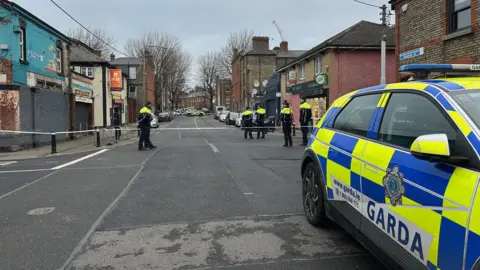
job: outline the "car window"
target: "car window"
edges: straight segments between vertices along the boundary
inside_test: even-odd
[[[457,135],[456,131],[434,103],[422,95],[410,93],[393,93],[386,107],[385,113],[382,120],[379,133],[379,140],[388,143],[405,148],[409,148],[413,142],[417,137],[422,135],[444,133],[453,144]]]
[[[367,136],[367,132],[375,109],[382,94],[374,94],[372,95],[368,95],[356,97],[351,100],[339,114],[335,120],[332,128],[363,136]]]

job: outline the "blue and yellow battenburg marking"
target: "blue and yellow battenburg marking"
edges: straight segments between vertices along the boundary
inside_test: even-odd
[[[480,155],[480,140],[467,122],[444,95],[444,90],[455,91],[473,88],[480,89],[480,79],[471,80],[456,78],[452,79],[431,80],[374,86],[356,91],[340,98],[327,112],[313,131],[314,136],[307,145],[317,153],[323,173],[326,177],[326,188],[328,200],[334,198],[331,175],[341,178],[342,183],[362,192],[364,203],[361,213],[418,259],[426,264],[429,269],[462,269],[464,252],[466,256],[465,269],[470,269],[478,258],[480,247],[480,195],[473,201],[476,191],[479,174],[473,171],[444,164],[436,164],[414,158],[408,153],[374,142],[370,142],[330,130],[335,118],[348,101],[356,95],[391,89],[409,89],[423,91],[429,94],[438,101],[473,146],[476,152]],[[401,169],[404,188],[401,205],[392,206],[390,199],[386,196],[384,180],[388,170],[396,166]],[[376,138],[381,117],[390,97],[390,93],[386,92],[380,98],[370,124],[368,137]],[[373,170],[362,169],[362,162],[371,166]],[[469,214],[471,202],[473,206],[469,225]],[[410,238],[406,241],[407,233]],[[397,231],[393,230],[394,224]]]

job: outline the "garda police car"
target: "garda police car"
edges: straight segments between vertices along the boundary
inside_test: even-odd
[[[303,158],[301,166],[303,203],[307,219],[312,225],[323,225],[332,220],[341,225],[390,268],[415,269],[480,269],[480,193],[479,189],[480,163],[480,65],[418,64],[401,66],[399,71],[412,73],[412,81],[374,86],[352,92],[337,99],[314,128]],[[443,74],[435,79],[427,79],[433,73]]]

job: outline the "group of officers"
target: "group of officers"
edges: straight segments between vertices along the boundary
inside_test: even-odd
[[[139,144],[138,148],[140,151],[155,148],[155,147],[150,140],[150,131],[152,118],[151,103],[147,102],[145,106],[141,108],[137,120],[138,126],[140,133]],[[293,142],[292,135],[292,127],[294,120],[294,116],[293,111],[290,107],[289,103],[285,100],[280,115],[280,119],[285,142],[283,147],[292,147]],[[306,146],[308,142],[308,137],[309,129],[313,126],[311,106],[305,99],[302,99],[302,104],[300,105],[299,118],[302,134],[302,144],[300,145]],[[265,135],[267,131],[265,124],[265,118],[266,110],[260,105],[255,112],[256,116],[257,130],[257,139],[265,139]],[[243,113],[242,118],[244,125],[244,139],[248,138],[253,139],[252,131],[253,123],[253,117],[254,113],[248,106]]]
[[[287,101],[284,101],[282,109],[280,113],[280,121],[282,124],[282,129],[284,136],[285,143],[284,143],[283,147],[292,147],[293,142],[292,135],[292,127],[294,120],[294,116],[293,111]],[[302,99],[302,104],[300,105],[299,120],[301,126],[302,138],[302,146],[306,146],[308,142],[308,134],[310,129],[313,125],[311,105],[304,99]],[[242,118],[244,125],[244,139],[248,138],[253,139],[252,131],[253,123],[253,118],[254,112],[247,106],[246,109],[242,114]],[[263,138],[264,140],[267,129],[265,126],[265,110],[262,106],[258,106],[258,108],[255,112],[256,116],[257,130],[257,139]]]

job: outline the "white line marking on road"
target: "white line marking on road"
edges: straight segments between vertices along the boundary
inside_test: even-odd
[[[17,161],[8,161],[6,162],[0,162],[0,166],[4,166],[12,164],[17,163]]]
[[[208,142],[207,139],[204,139],[207,144],[211,147],[214,153],[218,153],[219,151],[217,147],[215,145]]]
[[[149,159],[163,148],[159,148],[145,159],[140,168],[122,191],[107,207],[93,224],[86,234],[77,245],[73,250],[68,258],[59,270],[65,270],[74,259],[78,255],[82,252],[83,247],[87,244],[88,240],[103,220],[113,209],[118,203],[127,193],[138,178],[140,174],[144,168]]]
[[[197,117],[195,117],[194,120],[195,125],[198,130],[199,128],[197,121]]]
[[[92,157],[103,153],[109,150],[110,149],[104,149],[99,151],[83,157],[66,163],[52,168],[52,170],[56,170],[72,165],[87,159]]]
[[[0,174],[5,173],[15,173],[32,172],[37,172],[46,171],[50,171],[53,169],[49,168],[47,169],[38,169],[22,170],[14,170],[4,171],[0,171]]]
[[[54,171],[34,181],[20,187],[7,193],[0,196],[0,200],[10,195],[27,187],[44,179],[54,174],[59,171]]]
[[[253,195],[253,193],[249,192],[247,193],[243,193],[246,195]]]

